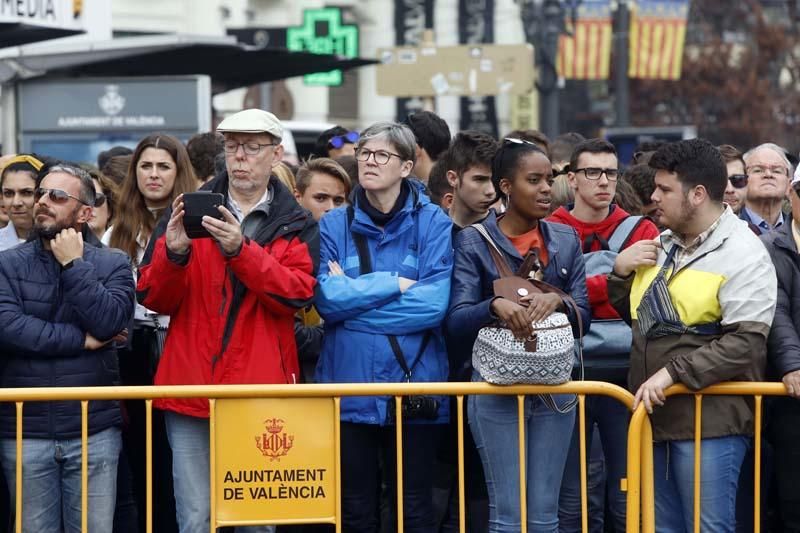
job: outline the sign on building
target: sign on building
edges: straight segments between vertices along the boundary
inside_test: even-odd
[[[349,58],[354,58],[358,56],[358,26],[342,24],[342,9],[333,7],[325,8],[304,10],[303,25],[298,27],[291,27],[286,30],[286,44],[288,49],[292,51],[300,51],[324,54],[335,54]],[[342,84],[343,75],[341,69],[328,72],[305,75],[304,80],[307,85],[338,86]]]
[[[490,45],[432,46],[424,44],[418,47],[407,46],[390,48],[379,48],[377,53],[382,62],[377,68],[377,93],[384,96],[474,96],[508,94],[525,94],[534,89],[533,49],[531,45]]]
[[[0,23],[15,23],[38,27],[55,28],[71,30],[83,30],[81,17],[83,8],[81,0],[40,0],[34,1],[10,0],[0,0]]]

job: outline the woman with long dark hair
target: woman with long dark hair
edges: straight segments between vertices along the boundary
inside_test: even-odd
[[[134,151],[127,173],[120,187],[113,224],[103,237],[103,243],[126,252],[131,259],[136,273],[148,242],[160,216],[178,195],[196,190],[197,181],[185,147],[177,138],[163,134],[153,134],[141,140]],[[123,385],[151,385],[164,343],[170,317],[157,314],[137,303],[130,346],[120,351],[120,373]],[[175,508],[172,491],[171,458],[160,411],[153,411],[153,471],[157,481],[154,485],[154,523],[159,531],[177,530],[175,523]],[[144,516],[144,502],[145,462],[144,453],[145,417],[142,402],[125,402],[129,418],[129,426],[123,434],[123,450],[130,462],[140,521]]]
[[[499,193],[506,201],[507,209],[502,216],[492,211],[482,223],[513,272],[524,264],[530,265],[535,278],[554,286],[570,296],[577,304],[584,325],[589,323],[590,313],[586,287],[584,262],[575,231],[568,226],[544,221],[551,208],[552,165],[545,153],[532,143],[517,139],[505,139],[493,160],[492,178]],[[566,313],[577,337],[579,333],[577,313],[556,293],[525,295],[521,304],[494,295],[493,284],[500,276],[485,239],[475,228],[469,227],[459,233],[456,240],[454,270],[447,330],[465,350],[470,350],[480,329],[500,321],[519,339],[529,338],[533,332],[532,324],[543,320],[556,311]],[[525,396],[524,413],[528,532],[558,532],[558,499],[560,486],[574,425],[573,395]],[[475,395],[468,399],[469,424],[484,467],[490,506],[489,530],[493,533],[520,531],[520,483],[517,397],[512,395]],[[473,381],[485,381],[478,367],[473,372]]]

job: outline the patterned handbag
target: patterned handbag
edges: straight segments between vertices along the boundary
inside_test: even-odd
[[[561,312],[555,312],[543,320],[533,324],[534,333],[528,339],[518,340],[503,323],[482,328],[473,346],[472,362],[485,381],[498,385],[525,384],[553,385],[564,383],[570,380],[575,358],[575,340],[572,327],[566,314]],[[494,294],[519,303],[521,296],[538,293],[556,293],[574,310],[579,324],[579,331],[582,336],[582,325],[578,306],[571,297],[559,289],[541,281],[526,279],[513,273],[503,255],[483,225],[476,223],[473,227],[482,235],[497,267],[500,278],[495,281]],[[578,341],[578,353],[582,362],[582,347]]]

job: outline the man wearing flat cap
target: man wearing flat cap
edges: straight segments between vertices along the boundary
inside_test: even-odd
[[[201,190],[223,194],[224,206],[218,207],[222,218],[203,217],[202,225],[212,237],[189,239],[183,225],[184,201],[180,195],[154,232],[141,265],[137,289],[138,301],[149,309],[172,316],[163,353],[155,378],[155,385],[212,384],[291,384],[300,380],[293,325],[294,314],[313,300],[319,253],[319,235],[316,223],[271,172],[283,155],[281,122],[271,113],[257,109],[247,109],[222,120],[217,130],[223,134],[227,172],[209,181]],[[179,528],[182,533],[209,530],[209,405],[206,399],[156,399],[155,406],[165,411],[167,433],[173,454],[173,473]],[[266,527],[249,527],[237,531],[269,531]]]

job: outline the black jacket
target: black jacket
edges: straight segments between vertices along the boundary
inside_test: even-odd
[[[787,373],[800,369],[800,256],[792,232],[793,223],[788,219],[782,226],[761,236],[775,267],[778,281],[777,304],[775,316],[768,340],[768,372],[770,378],[780,379]]]
[[[83,350],[86,332],[100,340],[108,340],[128,326],[134,307],[134,281],[128,257],[118,250],[102,249],[85,242],[83,261],[77,261],[67,270],[62,269],[51,253],[43,248],[40,240],[35,239],[0,253],[0,387],[106,386],[119,384],[117,353],[112,344],[95,351]],[[29,438],[75,438],[81,435],[80,402],[26,402],[24,408],[24,437]],[[94,401],[89,403],[89,432],[94,433],[119,424],[121,419],[117,401]],[[13,403],[0,404],[0,438],[15,436],[16,417]]]

